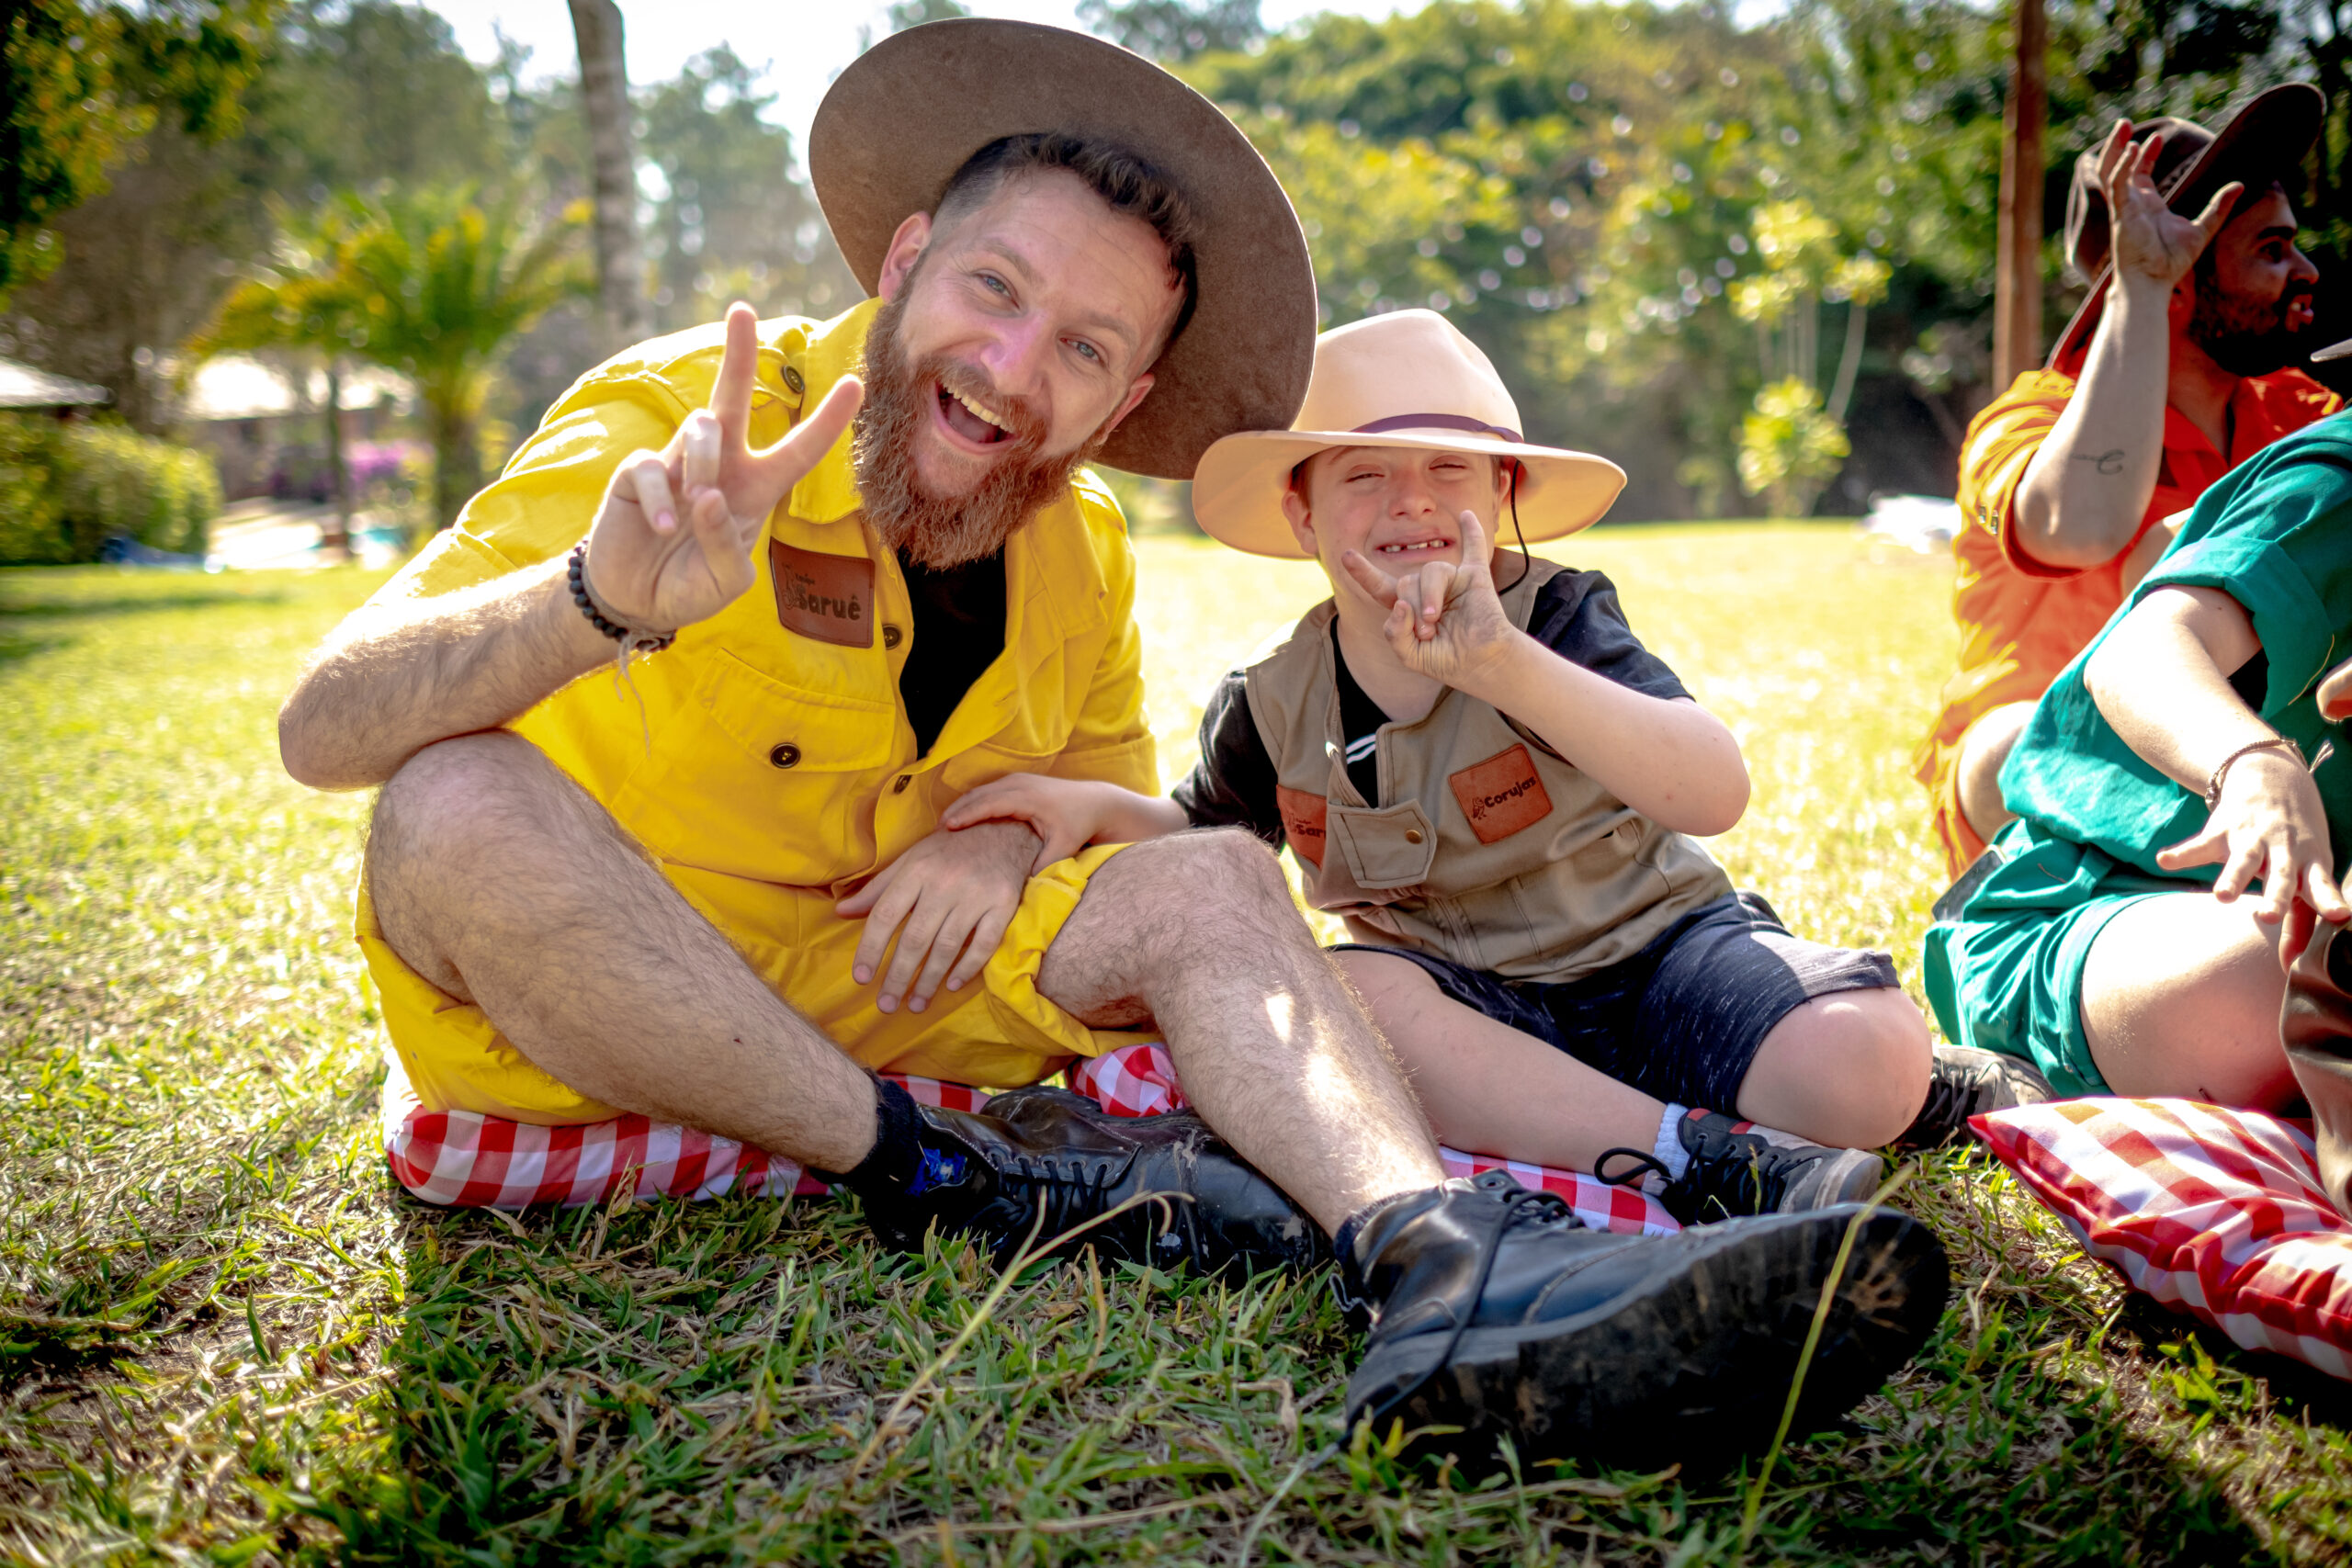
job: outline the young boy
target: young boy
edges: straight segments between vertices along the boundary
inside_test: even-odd
[[[1881,1174],[1872,1148],[1917,1131],[1946,1135],[2009,1085],[1973,1057],[1953,1065],[1975,1091],[1939,1097],[1946,1126],[1914,1130],[1930,1087],[1929,1037],[1886,954],[1829,948],[1792,937],[1759,897],[1740,893],[1690,835],[1727,831],[1745,809],[1749,784],[1735,739],[1630,632],[1608,580],[1487,545],[1507,516],[1524,540],[1557,537],[1596,522],[1624,481],[1605,459],[1523,443],[1516,407],[1483,354],[1439,314],[1413,310],[1364,320],[1322,336],[1306,404],[1293,430],[1227,436],[1204,456],[1193,486],[1194,513],[1212,537],[1251,554],[1318,560],[1334,591],[1271,656],[1226,678],[1207,706],[1201,763],[1168,801],[1099,784],[1016,774],[972,792],[944,816],[947,827],[1019,816],[1044,834],[1046,857],[1194,828],[1236,825],[1297,852],[1311,902],[1343,917],[1353,938],[1335,953],[1412,1078],[1440,1137],[1455,1147],[1628,1180],[1643,1178],[1685,1222],[1850,1201],[1870,1195]]]

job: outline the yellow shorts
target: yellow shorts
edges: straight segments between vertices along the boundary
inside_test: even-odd
[[[1019,908],[978,983],[955,994],[941,990],[925,1011],[882,1014],[875,1005],[876,985],[855,985],[850,967],[865,922],[841,919],[828,895],[664,863],[661,868],[683,897],[718,929],[774,992],[858,1061],[871,1067],[991,1088],[1015,1087],[1052,1076],[1073,1057],[1097,1055],[1153,1035],[1090,1030],[1037,993],[1036,976],[1046,953],[1077,904],[1091,874],[1122,846],[1105,844],[1057,863],[1028,881]],[[407,966],[384,941],[364,882],[358,895],[356,931],[379,995],[387,1032],[422,1104],[429,1111],[466,1110],[540,1124],[566,1124],[606,1120],[622,1112],[574,1091],[527,1061],[476,1007],[445,994]]]

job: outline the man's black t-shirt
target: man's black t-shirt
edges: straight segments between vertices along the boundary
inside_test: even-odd
[[[974,682],[1004,650],[1007,616],[1005,564],[1001,551],[956,568],[934,570],[899,556],[911,604],[911,644],[899,681],[904,706],[918,740],[919,754],[928,754],[952,713]]]
[[[1277,773],[1250,712],[1243,671],[1227,673],[1208,701],[1201,730],[1202,761],[1172,794],[1193,827],[1241,825],[1278,848],[1284,839],[1276,796]],[[1527,626],[1531,636],[1560,656],[1642,694],[1668,700],[1690,695],[1669,667],[1640,643],[1623,616],[1613,584],[1600,572],[1563,570],[1538,588]],[[1379,806],[1374,736],[1388,718],[1362,690],[1339,654],[1334,623],[1334,652],[1349,775],[1367,802]]]

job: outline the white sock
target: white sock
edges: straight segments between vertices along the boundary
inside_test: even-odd
[[[1690,1156],[1678,1136],[1679,1123],[1688,1116],[1690,1108],[1671,1101],[1666,1105],[1656,1137],[1652,1154],[1667,1168],[1672,1179],[1679,1179],[1687,1172]]]

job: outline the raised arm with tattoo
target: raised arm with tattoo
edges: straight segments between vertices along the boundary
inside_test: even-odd
[[[616,645],[583,615],[572,599],[560,558],[469,590],[414,604],[366,608],[352,615],[312,659],[280,712],[280,750],[288,773],[315,788],[349,789],[379,785],[422,748],[450,737],[497,728],[616,654]],[[690,413],[663,450],[630,453],[616,469],[587,532],[586,578],[605,615],[636,632],[663,634],[707,618],[732,602],[757,580],[752,552],[771,511],[836,442],[857,412],[861,385],[848,378],[782,441],[763,452],[750,448],[747,433],[758,349],[755,312],[740,303],[729,312],[727,348],[709,409]]]
[[[2054,568],[2087,569],[2109,561],[2132,543],[2158,482],[2172,366],[2172,314],[2176,288],[2227,220],[2244,187],[2235,182],[2222,187],[2195,220],[2172,212],[2153,179],[2162,139],[2132,144],[2130,121],[2118,121],[2101,153],[2100,180],[2112,218],[2113,281],[2075,392],[2031,461],[2017,491],[2012,516],[2017,542],[2034,560]]]

